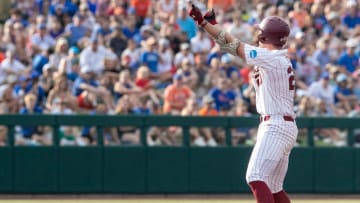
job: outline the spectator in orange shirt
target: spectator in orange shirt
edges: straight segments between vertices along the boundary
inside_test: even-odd
[[[218,114],[218,113],[214,107],[214,100],[211,96],[207,95],[205,96],[204,96],[203,100],[203,104],[204,106],[199,110],[198,115],[203,116],[217,116]]]
[[[183,76],[179,74],[175,74],[173,78],[173,84],[170,85],[165,89],[164,94],[164,105],[163,109],[164,113],[170,113],[179,112],[186,106],[186,102],[190,97],[194,97],[194,93],[192,91],[188,86],[183,83]]]
[[[215,10],[219,9],[223,9],[225,11],[229,10],[229,9],[235,5],[235,0],[208,0],[208,8],[214,8]]]
[[[310,16],[307,11],[303,9],[303,4],[302,6],[301,2],[295,2],[294,5],[294,10],[289,13],[289,18],[292,19],[294,24],[298,26],[298,27],[302,29],[311,25],[311,20]]]
[[[194,138],[194,145],[199,146],[206,146],[204,145],[212,146],[216,146],[218,145],[215,138],[216,134],[217,133],[219,129],[215,128],[206,127],[202,128],[190,129],[190,132]],[[214,100],[211,96],[207,95],[203,97],[203,107],[198,111],[198,115],[201,116],[216,116],[219,114],[218,113],[214,107]]]
[[[151,6],[151,0],[131,0],[130,3],[131,7],[135,8],[136,15],[143,19],[147,16],[149,7]]]

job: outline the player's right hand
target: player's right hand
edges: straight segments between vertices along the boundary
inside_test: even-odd
[[[195,20],[193,21],[196,21],[198,25],[201,25],[204,20],[204,19],[200,10],[200,9],[193,4],[192,5],[192,6],[188,13],[190,17],[191,17]]]
[[[215,9],[210,9],[212,10],[208,10],[205,14],[203,18],[208,22],[213,25],[217,24],[216,17],[214,10]]]

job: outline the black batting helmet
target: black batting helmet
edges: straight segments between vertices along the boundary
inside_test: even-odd
[[[260,31],[260,34],[258,35],[258,39],[261,43],[272,44],[278,47],[283,47],[286,43],[288,35],[289,37],[290,30],[289,25],[285,20],[280,17],[276,16],[271,16],[264,18],[261,22],[257,27]]]

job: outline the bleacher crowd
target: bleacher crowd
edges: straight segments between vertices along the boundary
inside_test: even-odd
[[[193,3],[203,10],[214,8],[217,14],[217,20],[228,32],[247,43],[256,44],[256,36],[254,26],[267,16],[278,15],[288,20],[292,28],[287,46],[296,76],[296,111],[298,116],[347,116],[352,117],[360,115],[360,71],[359,66],[360,46],[360,1],[351,0],[212,0],[13,0],[9,18],[1,25],[0,34],[0,114],[63,114],[156,115],[160,114],[210,116],[256,116],[255,95],[251,82],[252,68],[238,58],[222,52],[210,37],[193,22],[186,9]],[[133,127],[116,127],[105,129],[105,144],[139,144],[139,130]],[[93,127],[78,128],[62,126],[62,144],[86,145],[95,143]],[[191,128],[192,144],[200,146],[216,146],[224,142],[224,130],[211,128]],[[148,144],[153,145],[173,145],[179,142],[180,128],[174,127],[164,129],[153,127],[148,130]],[[17,144],[50,144],[46,127],[24,127],[18,126]],[[344,133],[337,129],[320,129],[315,132],[330,143],[340,145],[344,139]],[[234,144],[241,144],[253,139],[255,132],[251,129],[234,129]],[[6,129],[3,125],[0,129],[0,146],[6,143]]]

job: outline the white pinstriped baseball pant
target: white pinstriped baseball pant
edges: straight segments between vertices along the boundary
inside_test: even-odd
[[[295,144],[298,130],[295,122],[289,121],[285,121],[282,116],[274,116],[272,115],[268,121],[264,121],[260,123],[257,135],[257,141],[253,149],[249,162],[246,174],[246,179],[247,183],[255,181],[264,181],[270,189],[272,193],[280,192],[283,188],[283,184],[288,167],[288,161],[291,150]]]

